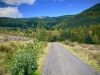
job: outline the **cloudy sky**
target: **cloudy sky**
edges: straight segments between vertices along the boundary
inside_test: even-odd
[[[55,16],[68,15],[72,15],[77,14],[83,11],[84,10],[89,8],[94,5],[98,3],[100,3],[100,0],[0,0],[0,17],[10,17],[17,18],[28,17],[26,18],[33,17],[48,16],[52,16],[50,17]]]

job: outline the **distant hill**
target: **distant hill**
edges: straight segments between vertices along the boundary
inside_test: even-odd
[[[0,27],[11,27],[18,28],[18,27],[22,28],[26,28],[31,27],[36,28],[37,25],[40,19],[42,19],[43,25],[45,28],[49,30],[50,29],[51,29],[56,25],[62,21],[64,21],[62,20],[73,16],[74,15],[63,15],[65,16],[52,17],[44,16],[40,17],[26,18],[12,18],[4,17],[0,17]]]
[[[100,24],[100,3],[98,4],[97,4],[90,8],[86,10],[81,13],[66,19],[65,19],[61,22],[55,26],[53,27],[56,29],[61,29],[72,28],[76,28],[80,26],[84,26],[84,25],[88,27],[91,25],[96,25]]]
[[[43,23],[42,24],[44,27],[45,28],[48,30],[57,29],[61,29],[72,28],[76,28],[80,26],[84,26],[89,27],[91,25],[96,25],[100,24],[100,3],[98,4],[97,4],[90,8],[86,10],[85,10],[79,14],[75,15],[65,15],[56,17],[52,17],[44,16],[39,17],[25,18],[14,18],[0,17],[0,27],[9,27],[18,28],[18,27],[22,28],[26,28],[31,27],[35,29],[38,24],[38,23],[40,20],[41,18]]]

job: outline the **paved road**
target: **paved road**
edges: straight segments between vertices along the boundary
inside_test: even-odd
[[[47,56],[44,64],[43,69],[42,75],[100,75],[100,73],[99,73],[92,68],[90,67],[92,66],[90,66],[84,62],[74,55],[69,51],[67,50],[59,44],[57,43],[51,43],[51,46],[50,51]]]

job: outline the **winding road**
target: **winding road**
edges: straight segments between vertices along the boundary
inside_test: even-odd
[[[99,73],[86,63],[82,60],[77,57],[65,48],[59,44],[55,42],[50,44],[52,45],[51,46],[50,51],[47,56],[43,67],[42,75],[100,75],[100,73]]]

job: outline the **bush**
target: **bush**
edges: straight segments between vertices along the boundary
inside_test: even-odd
[[[89,44],[93,44],[93,43],[92,39],[90,35],[87,35],[85,38],[84,43]]]
[[[99,44],[100,40],[99,42],[99,37],[96,35],[94,35],[92,39],[93,41],[93,43],[98,44]]]
[[[0,44],[0,51],[3,52],[7,52],[7,53],[13,49],[8,45],[6,45],[2,44],[1,46]]]
[[[42,46],[43,45],[45,47],[49,44],[47,42],[43,42]]]
[[[12,75],[32,75],[37,69],[38,68],[37,61],[39,55],[39,51],[41,47],[41,44],[39,43],[36,43],[32,44],[28,44],[25,48],[24,46],[20,48],[22,50],[19,52],[14,54],[13,58],[10,60],[9,61],[9,68],[12,68],[10,70]]]
[[[23,52],[17,55],[16,56],[10,63],[11,63],[11,71],[12,75],[32,75],[32,74],[36,69],[37,71],[38,64],[37,66],[36,57],[33,56],[33,54],[25,52]]]

